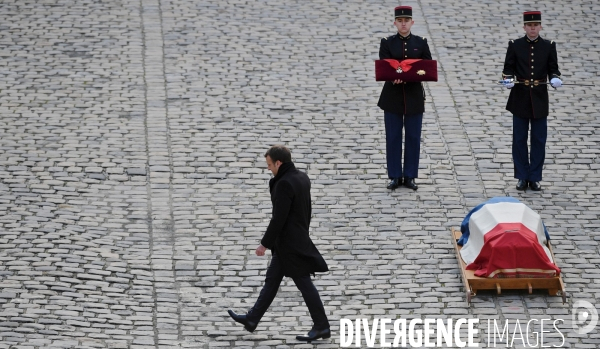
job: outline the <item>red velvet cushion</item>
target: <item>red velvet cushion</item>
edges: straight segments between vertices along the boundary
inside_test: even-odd
[[[438,81],[437,70],[437,61],[433,60],[412,59],[408,59],[400,61],[393,59],[375,60],[375,73],[376,81],[392,81],[399,79],[406,82]]]

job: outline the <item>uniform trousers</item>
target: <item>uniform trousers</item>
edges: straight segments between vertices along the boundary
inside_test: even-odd
[[[247,319],[256,323],[258,323],[271,304],[275,297],[284,276],[282,265],[277,253],[273,252],[271,262],[266,273],[265,283],[254,306],[247,312]],[[309,312],[314,324],[313,329],[322,330],[330,328],[323,304],[316,288],[312,282],[308,274],[304,276],[292,278],[296,286],[301,293],[304,300],[308,308]]]
[[[514,178],[534,182],[539,182],[542,178],[542,172],[545,159],[545,147],[547,136],[547,118],[540,118],[536,119],[522,118],[513,115],[513,128],[512,151],[514,166]],[[529,152],[527,143],[530,126],[531,124],[531,130],[530,139],[531,151]]]
[[[407,115],[388,112],[384,112],[384,117],[386,136],[386,154],[388,175],[389,179],[400,178],[404,177],[411,178],[418,178],[418,173],[420,150],[420,143],[423,113]],[[403,128],[404,130],[404,168],[402,162],[403,140],[402,142]]]

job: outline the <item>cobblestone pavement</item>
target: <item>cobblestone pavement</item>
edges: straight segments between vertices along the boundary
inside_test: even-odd
[[[560,67],[566,83],[584,79],[597,87],[570,86],[551,92],[551,114],[542,193],[516,192],[510,152],[511,118],[504,108],[508,92],[491,84],[499,77],[508,40],[522,35],[520,12],[532,9],[527,1],[453,0],[442,1],[310,0],[4,0],[0,2],[0,330],[0,348],[289,348],[338,348],[339,318],[480,318],[480,346],[487,347],[486,320],[563,318],[564,348],[599,348],[600,332],[577,335],[571,329],[571,307],[574,300],[600,301],[599,266],[600,95],[598,75],[600,54],[600,5],[594,0],[536,2],[545,18],[543,36],[557,41]],[[229,319],[225,310],[247,311],[260,291],[268,259],[252,255],[271,213],[263,152],[275,142],[290,145],[296,163],[313,181],[313,216],[310,234],[332,269],[315,280],[332,323],[333,339],[302,345],[294,337],[311,329],[310,317],[292,281],[287,279],[256,332],[250,334]],[[541,293],[479,294],[468,308],[449,233],[472,207],[490,197],[514,195],[541,213],[553,239],[553,246],[570,297],[568,303]],[[399,4],[414,6],[415,34],[427,37],[441,74],[438,82],[428,84],[418,191],[387,191],[382,113],[375,105],[382,85],[374,81],[373,64],[381,37],[393,34],[391,10]],[[554,344],[561,342],[555,331],[549,335]]]

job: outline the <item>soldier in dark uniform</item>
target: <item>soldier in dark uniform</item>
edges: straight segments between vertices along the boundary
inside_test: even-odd
[[[525,36],[509,42],[503,69],[503,84],[511,90],[506,109],[513,114],[513,129],[512,152],[514,167],[514,177],[518,179],[517,190],[524,190],[528,187],[535,191],[541,190],[542,171],[545,158],[545,146],[547,135],[547,117],[549,113],[549,104],[547,80],[549,79],[552,87],[556,88],[562,86],[558,65],[556,45],[553,41],[542,39],[539,35],[541,28],[541,11],[531,11],[523,13]],[[528,152],[527,140],[530,124],[531,126],[531,151]]]
[[[422,120],[424,110],[425,94],[422,84],[418,82],[404,82],[400,80],[385,82],[377,105],[384,111],[384,116],[386,135],[386,152],[388,176],[390,180],[387,188],[393,190],[402,185],[414,190],[418,188],[415,182],[418,174]],[[394,59],[398,60],[411,59],[432,59],[429,47],[425,38],[412,34],[410,30],[414,22],[412,18],[412,8],[408,6],[397,6],[395,10],[395,25],[399,33],[381,40],[379,55],[379,59]],[[404,168],[402,164],[402,132],[405,128],[404,157]]]

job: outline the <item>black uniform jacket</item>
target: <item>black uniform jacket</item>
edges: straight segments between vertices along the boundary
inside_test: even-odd
[[[266,232],[261,240],[261,244],[276,253],[280,259],[285,276],[292,277],[304,276],[317,272],[328,272],[328,266],[315,246],[309,236],[309,228],[311,217],[311,211],[310,180],[306,174],[296,169],[292,161],[281,165],[276,176],[270,180],[269,184],[273,208],[272,217]]]
[[[512,78],[520,82],[528,81],[530,85],[522,84],[517,84],[511,89],[506,109],[516,116],[523,118],[546,118],[549,113],[548,84],[536,85],[536,82],[546,82],[555,77],[561,77],[559,72],[556,45],[553,41],[546,40],[539,37],[535,40],[531,40],[526,36],[518,39],[509,41],[503,72],[503,78]]]
[[[383,88],[377,105],[383,110],[389,112],[408,115],[413,114],[422,114],[425,109],[425,93],[421,82],[408,82],[394,85],[391,81],[386,81]],[[382,39],[380,44],[379,59],[394,59],[398,60],[409,59],[432,59],[429,47],[425,38],[416,35],[410,34],[406,37],[397,34]]]

